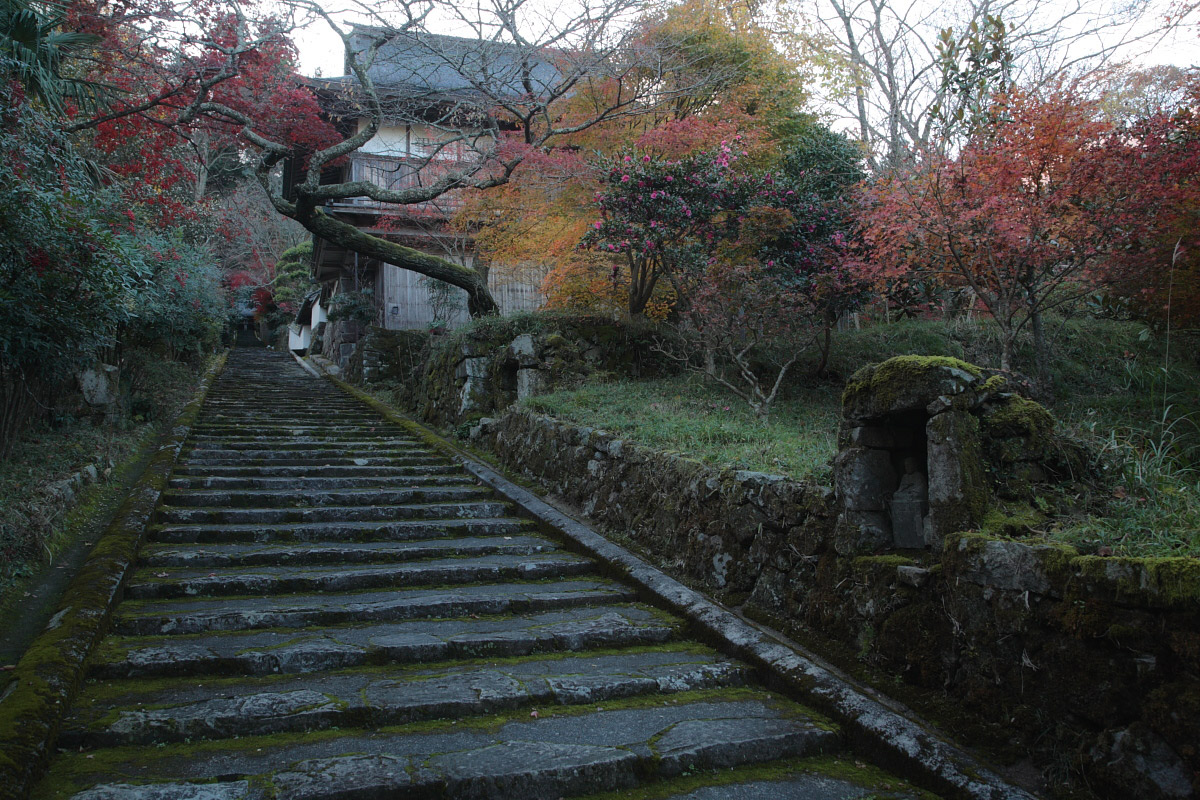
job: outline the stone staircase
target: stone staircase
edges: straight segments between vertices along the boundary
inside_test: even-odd
[[[649,605],[590,559],[570,551],[457,466],[327,383],[308,376],[283,354],[248,348],[235,350],[213,389],[157,512],[156,524],[58,742],[60,751],[34,797],[85,800],[196,800],[430,797],[538,799],[613,792],[622,797],[823,799],[927,796],[854,760],[835,725],[758,684],[748,667],[690,639],[681,621]]]

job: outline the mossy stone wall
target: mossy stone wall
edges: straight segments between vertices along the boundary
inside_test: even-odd
[[[538,314],[486,319],[451,334],[432,336],[421,333],[371,330],[356,356],[361,365],[347,374],[353,382],[382,382],[394,388],[399,404],[422,420],[443,427],[454,427],[503,410],[521,398],[567,386],[597,372],[636,376],[658,374],[669,368],[666,362],[655,355],[652,347],[656,334],[643,328],[598,317],[560,314]]]

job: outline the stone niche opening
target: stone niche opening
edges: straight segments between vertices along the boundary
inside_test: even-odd
[[[872,531],[879,545],[900,548],[922,548],[928,544],[929,480],[928,442],[926,430],[930,416],[922,410],[907,410],[882,416],[850,430],[851,459],[856,462],[851,479],[858,485],[843,495],[844,506],[855,520]]]
[[[921,411],[910,411],[889,415],[880,421],[893,469],[897,477],[896,484],[889,496],[885,498],[885,506],[894,546],[901,548],[920,548],[928,544],[927,526],[929,510],[929,481],[928,442],[926,432],[929,415]]]
[[[501,391],[508,395],[518,399],[518,390],[519,374],[521,367],[516,358],[508,357],[501,363],[499,378]]]

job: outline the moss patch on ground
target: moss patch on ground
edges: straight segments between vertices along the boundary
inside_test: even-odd
[[[589,795],[580,800],[659,800],[695,791],[707,786],[726,786],[755,781],[776,782],[809,775],[817,775],[844,781],[866,790],[861,799],[903,797],[919,800],[935,800],[937,796],[916,788],[888,773],[847,756],[843,757],[822,756],[813,758],[787,759],[762,764],[742,766],[730,769],[704,769],[672,779],[652,782],[635,788]]]

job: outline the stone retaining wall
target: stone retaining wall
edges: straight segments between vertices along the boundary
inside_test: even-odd
[[[667,365],[654,356],[650,346],[657,333],[600,317],[544,313],[507,318],[493,318],[451,334],[434,336],[423,332],[370,330],[360,344],[358,355],[342,367],[351,381],[363,383],[384,382],[396,391],[394,397],[405,409],[425,421],[441,426],[454,426],[496,413],[523,398],[552,391],[599,371],[635,377],[663,372]]]
[[[830,489],[757,472],[717,470],[696,461],[633,444],[611,434],[575,426],[526,412],[511,410],[498,419],[484,419],[471,432],[472,439],[501,458],[504,464],[540,481],[546,488],[581,508],[585,514],[611,530],[622,532],[666,565],[726,596],[747,596],[755,589],[765,562],[776,563],[780,546],[804,556],[815,555],[824,541],[835,514]]]
[[[860,659],[916,686],[952,695],[967,716],[985,720],[992,730],[991,743],[1016,763],[1029,756],[1051,786],[1081,774],[1100,797],[1168,798],[1193,796],[1200,757],[1200,562],[1182,559],[1125,559],[1082,556],[1065,546],[1025,543],[970,533],[949,533],[939,554],[841,555],[835,548],[838,506],[831,489],[770,475],[713,468],[692,460],[634,445],[614,435],[511,409],[498,418],[482,420],[471,432],[472,440],[510,468],[536,480],[610,530],[625,536],[670,570],[731,603],[748,601],[747,610],[787,628],[810,627],[856,647]]]

